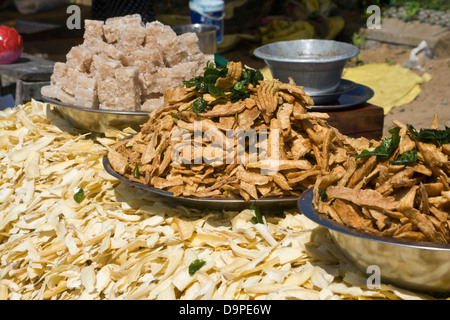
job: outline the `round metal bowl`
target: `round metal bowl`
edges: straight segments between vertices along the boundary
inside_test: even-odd
[[[378,236],[347,227],[332,220],[315,210],[312,203],[313,195],[313,188],[304,192],[298,201],[298,207],[303,214],[316,223],[328,229],[331,235],[344,255],[350,259],[363,273],[367,273],[368,267],[374,266],[379,268],[381,280],[407,289],[432,293],[450,293],[450,245],[406,240]]]
[[[140,126],[149,120],[149,112],[137,111],[118,111],[94,109],[70,105],[61,102],[55,99],[41,95],[41,100],[54,106],[55,108],[68,123],[75,128],[86,131],[92,132],[103,133],[109,129],[113,128],[122,130],[128,127],[140,132]]]
[[[291,76],[296,84],[304,87],[304,92],[311,96],[318,96],[336,91],[340,83],[343,69],[348,59],[352,58],[359,54],[359,49],[354,45],[342,42],[331,40],[309,39],[303,40],[281,41],[267,44],[255,49],[254,54],[258,58],[263,59],[270,68],[273,78],[280,80],[282,82],[288,82]]]

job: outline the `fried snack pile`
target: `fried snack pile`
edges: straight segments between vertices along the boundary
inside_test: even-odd
[[[128,130],[108,130],[105,138],[90,139],[89,135],[70,134],[68,124],[46,109],[46,105],[33,101],[27,105],[0,111],[0,300],[96,300],[155,299],[175,300],[336,299],[393,299],[433,298],[422,294],[410,292],[382,283],[378,289],[369,289],[366,285],[367,276],[342,256],[327,232],[298,212],[286,212],[282,215],[264,216],[263,223],[253,223],[254,211],[249,209],[239,212],[209,212],[177,206],[161,197],[153,197],[143,190],[121,182],[107,174],[102,165],[102,157],[107,153],[107,147],[135,132]],[[192,275],[189,271],[191,265],[197,266]]]
[[[81,45],[75,46],[68,52],[66,62],[59,62],[55,64],[51,80],[51,84],[42,88],[42,94],[57,99],[63,103],[94,109],[129,111],[151,111],[163,105],[163,93],[170,88],[180,85],[182,81],[201,74],[205,61],[214,61],[214,55],[204,55],[200,50],[196,33],[176,34],[171,27],[155,21],[144,24],[139,14],[134,14],[121,17],[110,18],[105,21],[85,19],[84,41]]]
[[[396,127],[391,130],[392,137],[384,139],[369,149],[365,149],[353,157],[348,158],[345,175],[333,184],[323,183],[320,177],[316,183],[314,202],[315,207],[322,213],[341,223],[356,229],[383,236],[438,243],[450,243],[449,213],[450,209],[450,127],[443,130],[437,130],[437,118],[436,116],[430,129],[422,129],[418,131],[412,126],[396,121]]]
[[[347,150],[355,152],[348,139],[326,123],[329,114],[307,111],[313,102],[296,83],[282,83],[277,80],[264,80],[257,71],[245,68],[240,62],[229,62],[226,68],[216,68],[210,64],[205,68],[204,75],[185,82],[185,86],[167,91],[165,95],[166,106],[150,114],[150,118],[138,134],[113,146],[108,153],[108,158],[115,171],[133,181],[172,192],[176,196],[194,197],[239,198],[247,200],[296,196],[314,184],[316,177],[322,175],[331,181],[339,180],[345,173],[344,165],[347,158]],[[241,132],[254,133],[255,140],[247,139],[243,147],[239,138]],[[173,159],[180,146],[184,147],[180,159]],[[252,160],[252,146],[259,152]],[[245,154],[245,158],[239,158],[239,149]],[[267,133],[266,139],[260,137],[262,133]],[[212,132],[214,139],[206,135]]]

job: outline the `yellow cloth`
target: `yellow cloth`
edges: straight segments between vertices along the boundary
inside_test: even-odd
[[[393,65],[385,63],[379,64],[367,64],[357,67],[349,68],[345,68],[342,77],[353,82],[365,85],[374,90],[374,97],[368,101],[385,109],[383,114],[387,114],[394,107],[400,106],[411,102],[421,93],[420,84],[429,81],[431,77],[427,72],[421,77],[409,69],[397,64]]]

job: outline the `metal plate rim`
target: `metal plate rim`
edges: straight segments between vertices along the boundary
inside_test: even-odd
[[[340,96],[354,89],[357,85],[356,83],[350,80],[345,79],[341,79],[338,89],[334,92],[327,93],[316,95],[309,95],[312,99],[318,106],[323,105],[329,104],[336,101],[340,98]]]
[[[139,116],[144,116],[149,114],[151,112],[141,111],[129,111],[111,110],[99,109],[95,109],[67,104],[62,102],[58,100],[41,94],[40,97],[44,102],[50,103],[59,106],[78,110],[87,112],[98,113],[114,114],[118,115]]]
[[[196,203],[209,204],[239,205],[251,205],[252,203],[261,204],[279,204],[281,205],[291,203],[294,209],[299,197],[279,198],[271,198],[261,199],[250,201],[246,201],[242,199],[236,199],[192,198],[180,196],[176,197],[170,192],[150,187],[137,182],[132,181],[114,171],[106,155],[105,155],[102,162],[105,169],[108,173],[117,179],[123,182],[140,188],[148,191],[154,194],[169,198],[194,204]]]
[[[340,95],[344,93],[354,89],[355,88],[357,84],[354,82],[350,80],[345,79],[341,79],[338,89],[335,92],[325,93],[317,95],[311,95],[310,97],[314,99],[315,98],[322,97],[326,97],[331,96]]]
[[[357,83],[355,87],[341,94],[338,99],[344,96],[350,96],[353,91],[360,90],[364,90],[365,94],[357,97],[354,102],[345,104],[335,104],[325,105],[327,104],[320,105],[316,105],[310,106],[311,110],[318,111],[332,111],[354,107],[366,102],[371,99],[374,95],[374,90],[367,86]]]
[[[278,41],[274,43],[270,43],[263,45],[259,47],[254,50],[254,55],[260,59],[283,63],[299,63],[297,62],[306,63],[316,64],[325,63],[332,63],[336,62],[345,61],[354,57],[359,54],[360,51],[359,48],[351,44],[338,41],[334,40],[318,39],[296,39],[298,40]],[[315,45],[319,46],[324,43],[328,43],[330,45],[337,45],[342,46],[348,48],[349,51],[345,53],[340,55],[328,56],[323,56],[319,58],[291,57],[284,57],[276,56],[272,55],[266,51],[268,47],[281,46],[285,46],[291,44],[295,46],[297,44],[302,44],[302,43],[310,46],[315,44]]]
[[[435,250],[450,251],[450,244],[445,244],[398,239],[385,236],[379,236],[347,227],[332,220],[324,215],[317,212],[313,207],[312,201],[313,199],[313,188],[309,188],[298,198],[298,207],[301,213],[302,213],[308,218],[319,225],[328,229],[351,236],[371,241],[381,242],[388,245],[402,246],[407,247],[428,250]]]

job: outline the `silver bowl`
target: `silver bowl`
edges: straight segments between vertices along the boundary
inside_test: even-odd
[[[342,42],[331,40],[308,39],[306,40],[297,40],[276,42],[264,45],[255,49],[254,54],[258,58],[263,59],[270,68],[273,78],[280,80],[282,82],[288,82],[291,76],[296,84],[304,87],[304,91],[312,97],[334,92],[339,87],[343,70],[348,59],[352,58],[359,54],[359,49],[354,45]]]
[[[328,229],[331,235],[344,255],[350,260],[364,273],[371,277],[368,267],[375,267],[379,268],[381,280],[406,289],[432,293],[450,293],[450,245],[415,241],[411,241],[379,236],[349,228],[330,219],[314,210],[312,202],[313,196],[313,188],[304,192],[299,199],[298,206],[301,212],[312,221]]]
[[[122,130],[129,127],[136,131],[140,131],[142,125],[148,121],[150,112],[138,111],[119,111],[95,109],[71,105],[63,103],[56,99],[41,95],[40,99],[44,102],[51,104],[72,127],[86,131],[100,133],[104,133],[109,129],[113,128]]]

